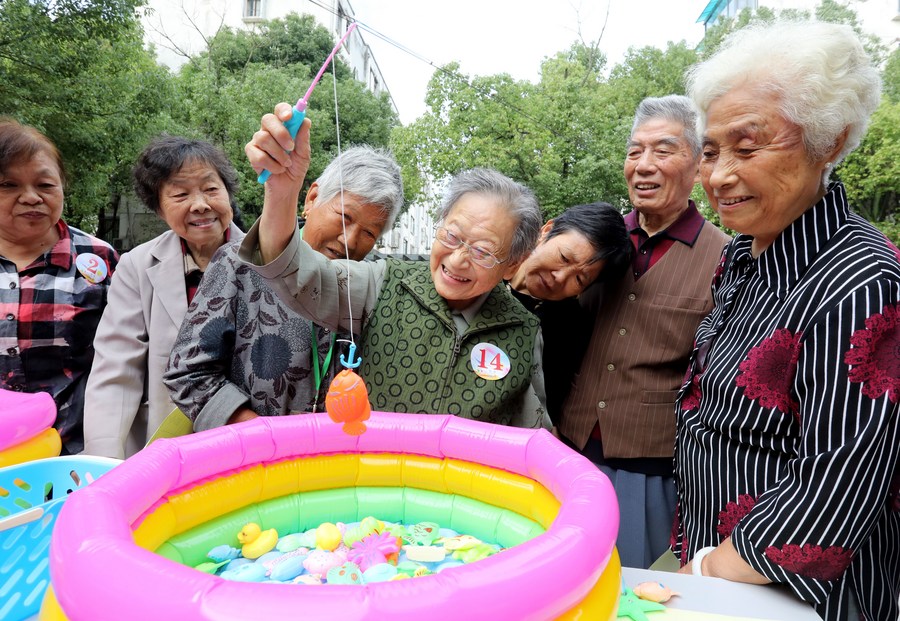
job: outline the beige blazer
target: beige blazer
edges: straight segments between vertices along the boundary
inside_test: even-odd
[[[122,255],[108,292],[108,302],[95,336],[95,355],[86,391],[84,415],[85,453],[125,459],[140,450],[168,414],[175,408],[162,381],[162,376],[187,308],[183,258],[179,236],[168,231]],[[244,235],[233,223],[230,228],[230,241],[239,241]]]

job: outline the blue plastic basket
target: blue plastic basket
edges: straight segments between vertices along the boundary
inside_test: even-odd
[[[122,461],[113,459],[78,455],[37,460],[0,469],[0,621],[19,621],[37,613],[49,582],[49,549],[52,529],[63,502],[70,493],[88,484]]]

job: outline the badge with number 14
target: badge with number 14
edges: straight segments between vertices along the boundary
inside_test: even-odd
[[[508,356],[503,350],[492,344],[483,342],[476,345],[472,350],[470,358],[471,364],[473,369],[478,376],[488,380],[496,380],[501,379],[507,375],[511,369],[510,361]]]

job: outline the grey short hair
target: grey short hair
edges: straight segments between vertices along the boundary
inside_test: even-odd
[[[457,174],[451,181],[445,191],[438,219],[443,222],[463,195],[472,193],[490,196],[497,199],[517,221],[516,227],[508,258],[513,263],[528,256],[536,246],[542,224],[542,217],[537,199],[530,189],[495,170],[484,168],[474,168]]]
[[[390,231],[404,201],[403,185],[400,168],[392,154],[386,150],[365,145],[358,145],[345,150],[326,167],[317,180],[320,201],[327,202],[339,196],[342,185],[345,192],[359,196],[365,203],[379,206],[387,216],[382,232]]]
[[[785,20],[744,28],[731,34],[712,57],[687,71],[688,92],[701,111],[701,124],[705,124],[706,114],[712,101],[737,86],[751,81],[779,96],[782,117],[800,126],[807,154],[813,162],[825,158],[845,130],[848,134],[843,149],[832,162],[835,166],[858,145],[867,128],[870,116],[880,103],[881,78],[851,26],[808,20]]]
[[[630,136],[633,136],[638,127],[651,120],[660,118],[681,124],[684,128],[683,135],[695,159],[699,157],[701,150],[701,143],[698,131],[698,112],[691,99],[682,95],[670,95],[662,97],[648,97],[641,101],[636,111]]]

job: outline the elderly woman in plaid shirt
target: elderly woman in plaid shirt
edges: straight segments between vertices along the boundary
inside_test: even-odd
[[[62,218],[66,177],[60,153],[52,141],[34,128],[0,117],[0,320],[0,388],[25,392],[48,392],[54,397],[58,410],[55,426],[61,435],[64,453],[79,453],[83,447],[82,425],[85,388],[94,353],[93,340],[107,297],[110,276],[118,261],[118,255],[108,244],[65,223]]]

